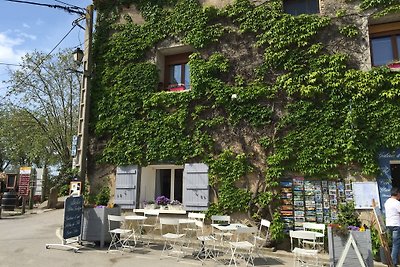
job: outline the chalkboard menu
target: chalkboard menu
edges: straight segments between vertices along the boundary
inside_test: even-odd
[[[64,211],[64,222],[63,235],[63,239],[66,239],[79,236],[81,233],[81,229],[83,201],[83,197],[81,196],[70,196],[65,200]]]

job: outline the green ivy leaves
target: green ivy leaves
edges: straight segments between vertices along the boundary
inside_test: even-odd
[[[274,1],[256,6],[249,0],[236,0],[234,4],[220,10],[211,7],[205,8],[196,0],[121,0],[112,6],[101,3],[94,50],[96,63],[93,88],[91,121],[97,137],[105,142],[100,160],[116,165],[137,164],[144,166],[156,162],[180,163],[206,161],[210,167],[211,184],[217,193],[218,201],[210,210],[232,212],[252,209],[251,202],[263,209],[271,204],[275,196],[271,189],[276,186],[279,178],[291,171],[310,176],[337,177],[341,167],[355,164],[361,166],[365,173],[372,174],[377,171],[376,154],[382,147],[391,148],[400,147],[399,95],[400,76],[382,67],[363,72],[349,67],[349,56],[338,53],[329,55],[321,40],[321,33],[335,21],[319,15],[292,16],[282,12],[282,1]],[[159,69],[147,59],[154,58],[154,47],[166,39],[192,46],[197,51],[190,56],[191,79],[192,91],[180,93],[158,92]],[[255,45],[264,51],[261,65],[255,67],[256,81],[235,74],[229,54],[216,53],[211,46],[228,37],[232,33],[239,38],[251,37]],[[225,149],[233,146],[228,135],[226,144],[218,143],[217,129],[232,129],[232,132],[252,133],[258,141],[246,152]],[[135,24],[128,17],[125,24],[118,24],[120,8],[135,3],[145,21],[142,25]],[[336,33],[352,39],[358,35],[358,29],[353,25],[339,23]],[[396,4],[391,0],[364,0],[362,7],[369,8],[379,6],[395,10]],[[266,174],[259,177],[264,187],[250,188],[246,179],[254,171]],[[254,159],[257,152],[261,157]]]

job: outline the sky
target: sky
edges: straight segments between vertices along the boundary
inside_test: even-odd
[[[6,84],[2,82],[8,78],[7,72],[7,67],[14,67],[6,64],[20,64],[22,56],[35,50],[48,53],[56,46],[71,29],[73,20],[80,18],[78,14],[72,14],[67,12],[62,9],[21,3],[9,2],[4,0],[0,0],[0,95],[4,94]],[[66,37],[53,53],[57,52],[61,49],[79,46],[83,51],[84,30],[76,26],[71,33]],[[54,0],[26,0],[26,1],[44,4],[66,6],[69,4],[85,8],[93,2],[90,0],[60,0],[63,2],[58,2]],[[85,26],[84,20],[79,24]]]

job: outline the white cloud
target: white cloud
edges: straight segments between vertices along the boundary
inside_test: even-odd
[[[22,32],[19,30],[15,30],[15,31],[17,34],[17,36],[23,38],[32,40],[36,40],[38,38],[34,35],[25,33],[26,32]]]
[[[0,33],[0,62],[15,64],[21,61],[21,57],[25,55],[27,51],[20,49],[17,48],[17,46],[22,44],[25,41],[23,39],[19,37],[13,38],[7,35],[7,33],[3,32],[4,33]]]
[[[21,25],[25,28],[29,28],[27,29],[31,28],[30,25],[26,24],[28,23],[24,23]]]
[[[35,24],[38,26],[40,26],[44,24],[44,21],[39,18],[39,19],[36,20]]]

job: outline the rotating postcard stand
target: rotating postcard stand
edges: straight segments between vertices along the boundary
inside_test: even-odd
[[[66,248],[73,249],[74,252],[78,252],[79,248],[75,246],[69,245],[75,243],[81,243],[81,237],[80,239],[81,233],[82,218],[83,206],[83,196],[74,196],[72,195],[65,199],[64,210],[64,214],[63,235],[61,244],[45,244],[46,249],[53,247],[62,247]]]

